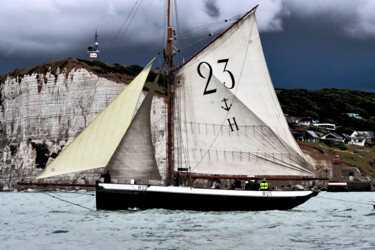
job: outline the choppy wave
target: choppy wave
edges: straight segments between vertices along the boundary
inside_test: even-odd
[[[373,218],[375,211],[369,201],[375,200],[375,193],[323,193],[291,211],[228,212],[212,212],[174,211],[162,209],[157,209],[142,211],[95,211],[95,200],[93,196],[74,193],[52,193],[55,195],[70,202],[66,203],[40,193],[0,193],[1,198],[0,205],[1,221],[0,241],[3,249],[154,249],[275,249],[329,249],[354,248],[375,249],[375,224]],[[78,204],[84,207],[73,206]]]

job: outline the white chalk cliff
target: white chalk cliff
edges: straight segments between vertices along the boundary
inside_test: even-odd
[[[34,72],[29,74],[15,76],[9,75],[1,85],[0,120],[0,190],[9,190],[17,188],[16,183],[21,180],[30,181],[47,165],[127,86],[126,84],[107,79],[98,75],[83,67],[59,68],[53,72],[49,66],[44,72]],[[151,116],[152,124],[152,134],[155,145],[157,161],[162,175],[164,174],[165,164],[165,127],[166,105],[164,97],[155,94],[153,101]],[[85,183],[94,183],[99,176],[102,169],[89,171],[83,176],[78,173],[64,176],[58,180],[62,182]],[[145,92],[141,96],[138,107],[143,99]]]

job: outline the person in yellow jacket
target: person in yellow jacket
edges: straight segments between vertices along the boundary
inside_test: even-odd
[[[265,178],[260,182],[260,190],[268,190],[269,189],[268,184],[268,183]]]

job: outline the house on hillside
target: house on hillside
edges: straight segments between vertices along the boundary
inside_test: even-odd
[[[354,131],[351,135],[351,137],[362,137],[366,139],[368,141],[373,141],[375,139],[374,134],[374,132],[372,131]]]
[[[338,135],[334,133],[330,133],[328,134],[327,134],[321,137],[321,140],[327,140],[331,141],[344,143],[344,139],[343,137]]]
[[[302,136],[306,130],[306,126],[302,126],[300,123],[300,118],[287,115],[285,115],[286,120],[288,124],[290,130],[295,139],[299,140],[297,139]]]
[[[335,124],[327,123],[313,123],[312,125],[317,127],[320,128],[327,130],[333,131],[336,130],[336,126]]]
[[[301,141],[310,142],[319,142],[320,140],[319,136],[316,135],[315,132],[308,130],[306,130],[302,135],[297,138],[297,140]]]
[[[285,113],[285,117],[289,126],[292,127],[303,126],[307,127],[311,125],[311,118],[309,117],[296,117],[290,116],[286,114]]]
[[[288,114],[285,114],[285,118],[289,126],[293,125],[294,124],[299,124],[300,120],[299,118],[287,115]]]
[[[311,118],[309,117],[304,117],[300,119],[300,125],[307,127],[309,127],[311,124]]]
[[[342,116],[346,116],[346,117],[358,119],[362,119],[361,115],[360,117],[359,114],[355,113],[342,113]]]
[[[354,145],[359,147],[363,147],[366,141],[367,140],[363,137],[358,137],[350,136],[346,134],[342,134],[344,138],[344,143],[348,144],[349,145]]]

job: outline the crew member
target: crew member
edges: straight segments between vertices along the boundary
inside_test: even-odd
[[[251,190],[259,190],[260,189],[260,185],[257,180],[257,179],[253,180],[252,179]]]
[[[251,190],[251,184],[253,184],[248,182],[250,181],[245,181],[245,188],[244,186],[245,190]]]
[[[215,185],[215,189],[221,189],[221,181],[219,180],[217,180]]]
[[[235,179],[234,185],[234,189],[239,190],[241,189],[241,181],[237,179]]]
[[[106,174],[101,174],[101,177],[104,177],[104,183],[111,183],[111,177],[109,172],[108,170]]]
[[[260,186],[260,190],[268,190],[269,189],[268,184],[268,183],[265,178],[261,181]]]

